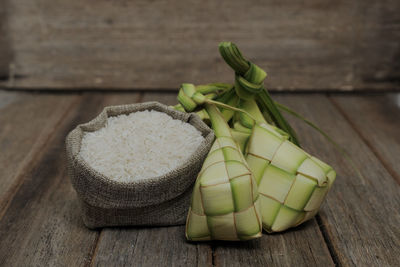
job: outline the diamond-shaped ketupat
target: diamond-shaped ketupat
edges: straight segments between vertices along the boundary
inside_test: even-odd
[[[259,124],[253,127],[253,131],[248,143],[246,154],[246,160],[250,168],[254,175],[259,187],[260,200],[263,228],[268,232],[274,232],[283,231],[291,227],[298,225],[311,218],[317,213],[330,188],[336,177],[336,173],[330,166],[316,158],[311,156],[300,148],[289,141],[287,136],[283,135],[273,126],[266,124]]]
[[[206,104],[206,108],[214,128],[216,139],[205,161],[196,181],[188,214],[186,226],[186,236],[188,240],[196,241],[213,240],[248,240],[261,237],[262,233],[262,227],[259,197],[256,182],[244,158],[238,145],[234,140],[230,133],[229,128],[218,109],[213,105]]]

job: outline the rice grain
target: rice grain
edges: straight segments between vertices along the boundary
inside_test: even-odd
[[[165,113],[152,110],[150,111],[146,110],[125,115],[121,115],[108,118],[105,127],[93,132],[86,132],[83,137],[80,152],[81,157],[93,168],[104,175],[115,181],[122,182],[128,182],[156,177],[165,174],[183,164],[198,147],[204,139],[200,132],[193,126],[180,120],[174,119]]]

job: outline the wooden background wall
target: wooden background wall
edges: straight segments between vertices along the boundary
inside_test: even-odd
[[[373,1],[369,0],[307,0],[303,1],[291,0],[262,1],[252,0],[224,0],[216,1],[174,0],[166,1],[152,0],[0,0],[0,88],[17,89],[175,89],[183,82],[204,83],[217,81],[232,82],[232,72],[220,58],[217,47],[219,41],[228,40],[236,42],[246,56],[268,71],[267,86],[273,90],[400,90],[400,0]]]

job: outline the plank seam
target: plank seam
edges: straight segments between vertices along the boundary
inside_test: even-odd
[[[211,247],[212,258],[211,256],[211,263],[213,267],[216,266],[217,266],[216,263],[216,253],[215,255],[216,250],[216,246],[215,244],[211,244],[210,248]]]
[[[347,114],[336,101],[336,100],[329,95],[328,98],[330,101],[339,112],[345,119],[353,130],[359,135],[361,139],[367,146],[372,152],[375,156],[382,164],[383,166],[397,183],[400,184],[400,176],[386,161],[371,143],[363,134],[353,122]]]
[[[88,257],[90,261],[85,265],[88,266],[94,266],[94,260],[97,254],[99,249],[99,245],[102,237],[103,235],[103,229],[101,229],[99,233],[98,233],[96,238],[94,242],[94,246],[93,247],[89,253]]]
[[[342,265],[339,260],[339,258],[336,252],[332,242],[325,228],[322,220],[319,214],[318,213],[315,217],[318,227],[324,240],[329,252],[333,262],[335,266],[342,266]]]
[[[25,174],[35,166],[33,163],[40,161],[41,157],[45,152],[46,150],[45,148],[50,144],[50,140],[54,139],[55,134],[57,131],[59,126],[73,109],[70,108],[73,106],[78,102],[79,102],[80,98],[78,98],[70,104],[66,109],[66,111],[62,114],[58,120],[54,125],[53,129],[47,136],[46,141],[42,145],[35,149],[36,151],[32,152],[32,156],[30,160],[26,163],[16,175],[15,181],[12,187],[9,191],[4,198],[5,203],[2,210],[0,210],[0,222],[7,211],[14,197],[19,190],[23,183],[25,179],[24,178]]]

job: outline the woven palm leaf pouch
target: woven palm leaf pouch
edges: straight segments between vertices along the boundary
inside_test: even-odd
[[[144,103],[106,107],[98,116],[88,123],[79,125],[69,133],[66,139],[66,147],[68,167],[68,172],[73,186],[76,191],[80,204],[84,224],[89,228],[97,228],[111,226],[125,226],[144,225],[155,226],[184,224],[191,196],[193,185],[214,140],[214,133],[197,115],[180,112],[157,102],[146,102]],[[192,152],[187,160],[174,169],[160,176],[126,182],[116,181],[99,172],[87,163],[80,154],[82,142],[85,133],[97,131],[105,127],[108,118],[118,116],[123,114],[127,115],[135,112],[146,111],[144,110],[162,112],[173,118],[189,124],[196,128],[204,138],[199,146]]]

